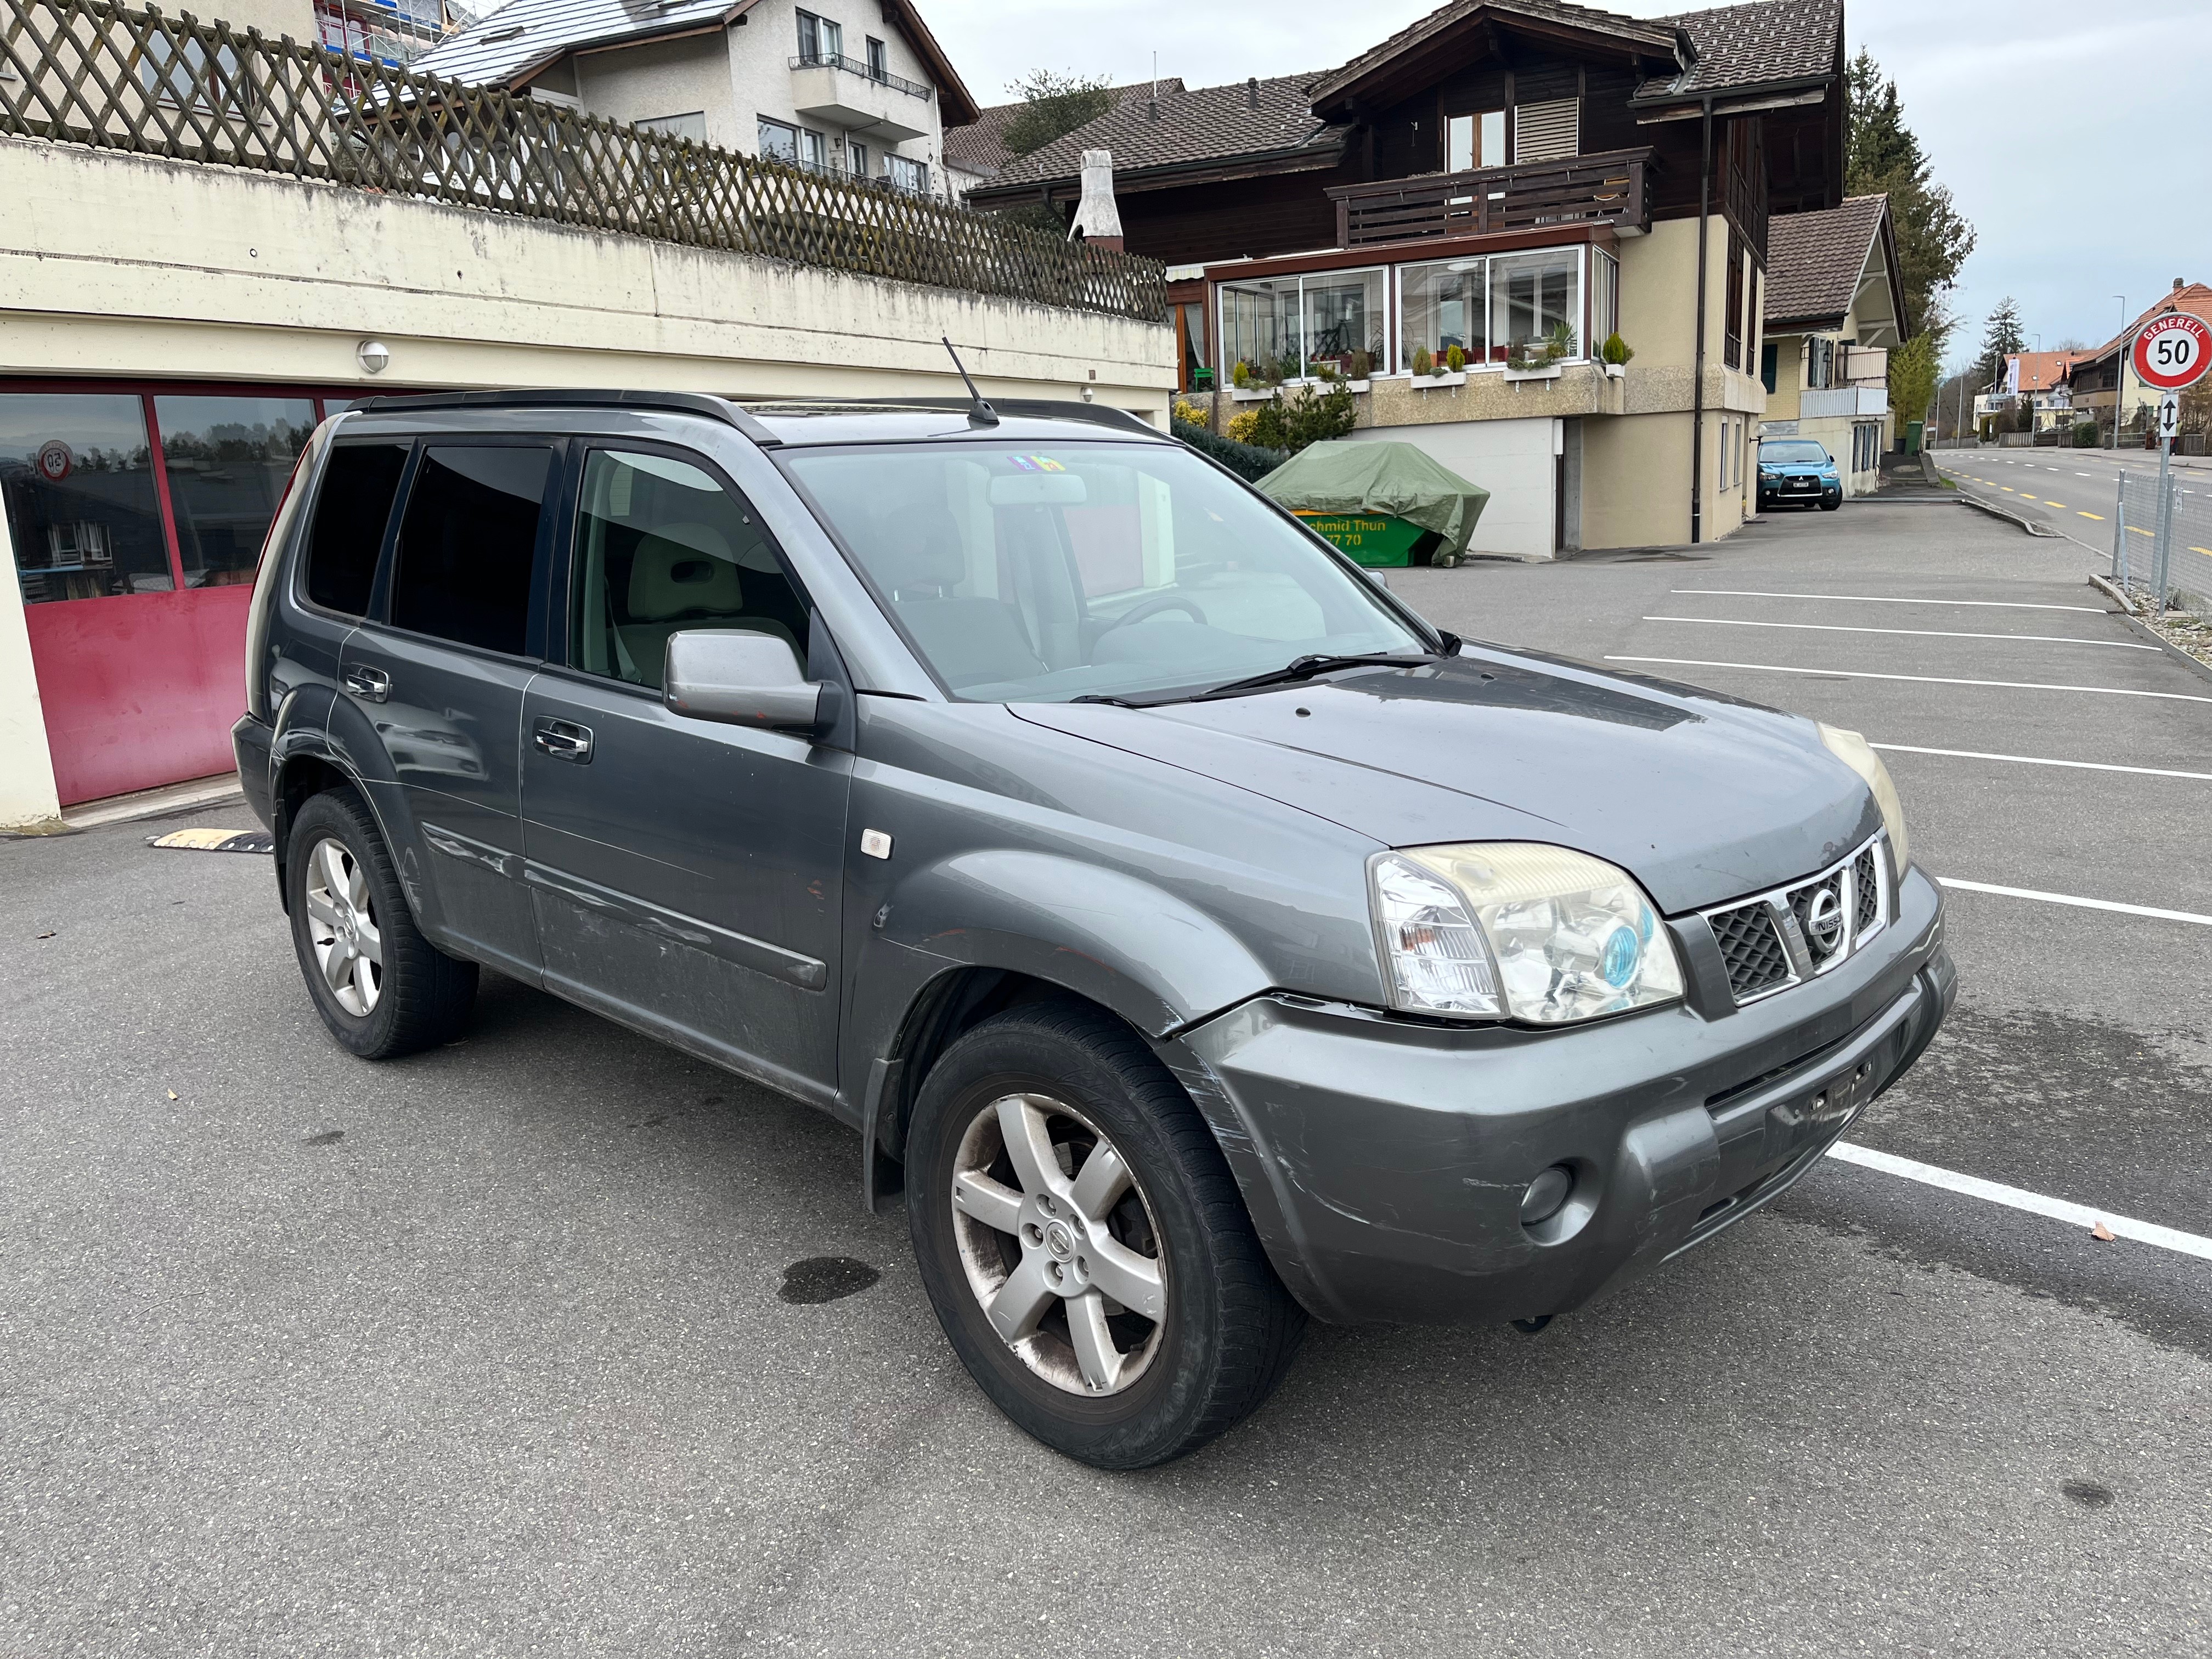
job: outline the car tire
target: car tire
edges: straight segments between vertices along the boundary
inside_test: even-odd
[[[1235,1426],[1267,1399],[1288,1366],[1304,1328],[1304,1315],[1273,1271],[1214,1137],[1175,1079],[1129,1028],[1088,1004],[1035,1004],[996,1016],[962,1036],[933,1065],[923,1083],[906,1146],[909,1224],[921,1274],[949,1340],[978,1386],[1018,1426],[1054,1451],[1102,1469],[1149,1468],[1192,1452]]]
[[[449,1041],[465,1027],[473,1006],[478,966],[436,950],[416,926],[380,831],[362,799],[349,788],[316,794],[299,810],[287,836],[286,895],[295,952],[316,1009],[339,1044],[364,1060],[391,1060]]]
[[[1820,504],[1820,509],[1824,512],[1832,512],[1838,509],[1840,503],[1840,499],[1833,500],[1823,499]]]

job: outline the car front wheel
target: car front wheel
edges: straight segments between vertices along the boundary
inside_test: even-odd
[[[1289,1365],[1304,1318],[1267,1263],[1218,1146],[1178,1084],[1132,1031],[1095,1009],[1056,1003],[1010,1011],[964,1034],[929,1072],[909,1134],[907,1161],[910,1225],[921,1275],[948,1338],[977,1384],[1022,1428],[1050,1448],[1099,1468],[1135,1469],[1182,1456],[1229,1430],[1263,1403]]]

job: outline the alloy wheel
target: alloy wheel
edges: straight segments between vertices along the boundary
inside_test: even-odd
[[[974,1115],[962,1137],[952,1178],[953,1225],[969,1284],[1000,1340],[1037,1376],[1067,1393],[1096,1397],[1120,1393],[1136,1382],[1159,1352],[1170,1289],[1164,1241],[1149,1205],[1121,1153],[1088,1121],[1063,1102],[1036,1093],[1017,1093],[994,1099]]]
[[[365,872],[351,849],[334,836],[319,841],[309,852],[304,895],[310,938],[324,981],[340,1006],[350,1014],[364,1018],[374,1010],[382,992],[383,947]]]

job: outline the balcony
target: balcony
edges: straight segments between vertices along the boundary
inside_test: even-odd
[[[1621,235],[1644,234],[1650,228],[1650,208],[1646,182],[1655,153],[1648,147],[1506,167],[1331,187],[1328,192],[1336,204],[1339,246],[1348,247],[1587,222],[1609,223]]]
[[[840,54],[819,53],[791,58],[793,106],[799,115],[861,134],[888,144],[927,136],[933,93],[931,87],[870,68],[864,63]]]
[[[1869,418],[1884,416],[1889,411],[1887,386],[1847,385],[1835,387],[1804,390],[1799,396],[1799,418]]]

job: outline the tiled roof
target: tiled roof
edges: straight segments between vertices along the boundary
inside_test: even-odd
[[[2074,363],[2087,357],[2088,353],[2082,351],[2020,352],[2015,358],[2019,367],[2018,392],[2024,392],[2048,391],[2061,383]]]
[[[1840,206],[1828,210],[1776,216],[1770,222],[1765,313],[1769,330],[1787,323],[1838,319],[1849,310],[1887,207],[1886,194],[1847,198]]]
[[[502,84],[568,48],[582,45],[683,32],[720,21],[745,8],[750,0],[677,0],[661,6],[649,0],[512,0],[441,41],[412,65],[416,70],[476,85]]]
[[[980,109],[975,122],[945,132],[944,157],[946,165],[988,178],[994,177],[1017,159],[1005,144],[1006,128],[1015,115],[1030,106],[1025,100]],[[1149,97],[1152,84],[1149,82],[1110,89],[1121,100]],[[1163,94],[1183,92],[1185,85],[1180,77],[1171,77],[1158,83]]]
[[[1478,10],[1487,10],[1509,20],[1516,15],[1537,21],[1613,35],[1637,46],[1670,57],[1675,52],[1675,37],[1672,22],[1638,19],[1558,0],[1452,0],[1316,82],[1314,91],[1318,101],[1406,52],[1415,49],[1441,31]]]
[[[1079,174],[1081,152],[1102,147],[1113,152],[1117,174],[1186,162],[1215,161],[1310,148],[1322,159],[1335,155],[1343,130],[1319,121],[1311,114],[1310,88],[1320,76],[1310,73],[1256,81],[1256,95],[1248,82],[1169,93],[1164,83],[1156,120],[1152,115],[1150,95],[1132,99],[1032,155],[1010,161],[992,187],[1073,179]]]
[[[1843,26],[1843,0],[1755,0],[1747,3],[1655,20],[1683,29],[1696,49],[1697,61],[1687,72],[1644,82],[1634,96],[1638,103],[1665,102],[1772,82],[1815,79],[1833,74]]]

